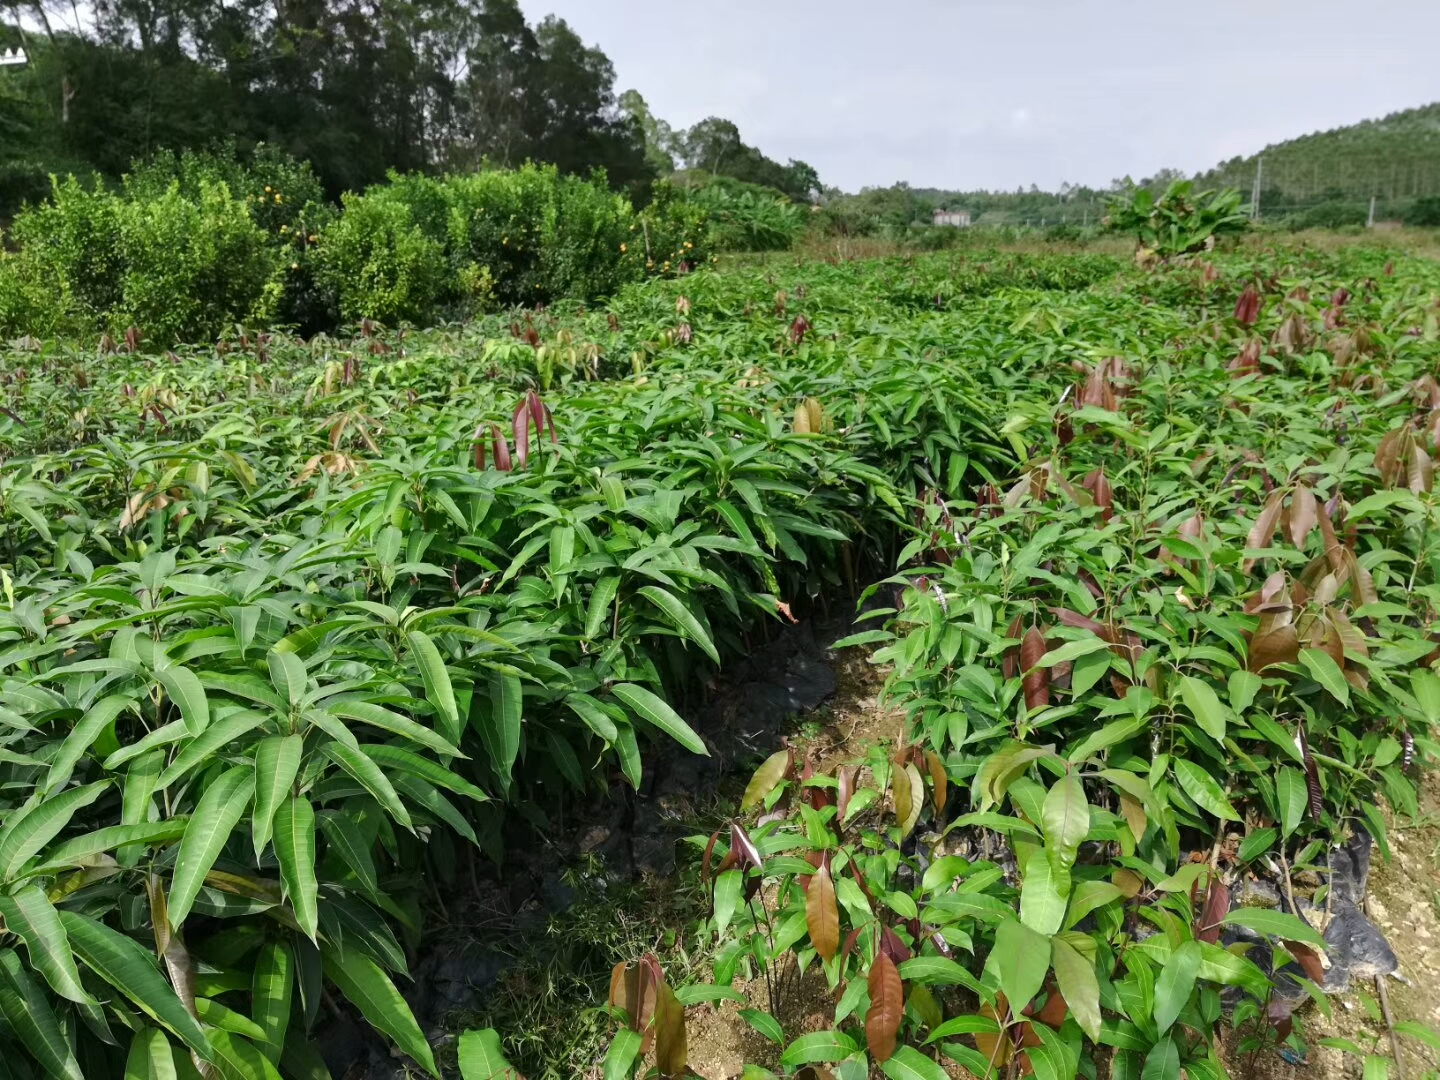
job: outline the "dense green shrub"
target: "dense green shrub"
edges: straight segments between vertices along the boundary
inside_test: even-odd
[[[1287,221],[1288,226],[1293,230],[1312,228],[1333,229],[1349,226],[1363,226],[1367,222],[1367,209],[1359,204],[1338,200],[1333,200],[1316,205],[1305,211],[1291,216]]]
[[[166,344],[181,340],[213,338],[227,323],[271,318],[280,296],[278,254],[254,221],[247,206],[221,182],[198,178],[190,194],[174,179],[166,187],[116,193],[69,178],[54,185],[51,201],[26,209],[15,221],[14,238],[22,250],[4,268],[7,283],[0,290],[12,296],[30,296],[30,304],[8,303],[3,325],[7,331],[118,330],[135,324],[150,341]],[[50,298],[38,309],[34,302],[43,288]]]
[[[491,170],[463,176],[451,176],[435,186],[449,204],[446,238],[448,259],[462,289],[472,282],[492,281],[494,299],[507,304],[527,304],[564,297],[588,298],[611,294],[630,274],[622,258],[634,212],[626,199],[609,191],[601,174],[589,179],[560,175],[553,167],[528,165],[513,171]]]
[[[662,253],[645,265],[643,240],[633,253],[637,220],[629,201],[609,190],[600,174],[588,179],[560,175],[554,167],[527,165],[521,168],[434,178],[417,174],[393,175],[387,183],[346,199],[344,216],[323,234],[323,279],[338,295],[344,319],[422,320],[473,313],[495,303],[513,305],[549,302],[562,297],[586,299],[612,294],[622,283],[642,277],[648,269],[664,273],[686,258],[695,243],[679,220],[652,239],[652,249]],[[658,211],[643,220],[660,222],[664,216]]]
[[[773,189],[724,177],[710,177],[699,185],[687,188],[685,197],[707,212],[710,225],[709,239],[713,249],[727,251],[764,251],[789,250],[809,220],[810,210],[793,203],[782,193]]]
[[[243,159],[229,146],[203,153],[187,152],[179,155],[163,150],[124,178],[124,192],[131,198],[157,198],[176,182],[184,196],[195,201],[204,184],[224,183],[236,199],[242,199],[275,253],[281,287],[271,310],[275,322],[310,331],[333,324],[333,299],[320,288],[316,279],[316,245],[320,232],[336,217],[337,209],[328,201],[308,162],[300,161],[263,143]]]
[[[659,182],[653,187],[651,200],[629,225],[630,235],[624,253],[627,278],[638,279],[650,274],[665,274],[673,271],[680,272],[713,259],[709,245],[709,214],[705,208],[687,198],[681,190],[669,182]]]
[[[9,269],[23,281],[48,280],[52,287],[53,318],[47,321],[82,325],[96,323],[120,303],[123,269],[120,253],[120,200],[97,184],[90,187],[73,177],[54,182],[50,200],[27,209],[15,218],[11,239],[22,248],[22,254]]]
[[[327,205],[309,167],[263,148],[245,163],[229,152],[159,156],[127,177],[118,191],[68,178],[54,184],[52,198],[21,213],[12,236],[20,252],[0,268],[0,333],[90,332],[138,324],[152,343],[211,338],[224,326],[239,321],[292,326],[306,333],[362,318],[420,323],[472,315],[490,307],[610,296],[623,284],[654,274],[682,273],[706,259],[707,213],[664,184],[642,214],[607,187],[602,173],[583,179],[537,165],[440,178],[393,174],[387,183],[344,198],[342,213]]]
[[[369,317],[388,322],[424,320],[432,311],[442,286],[444,249],[438,241],[427,236],[415,220],[410,206],[395,189],[376,187],[362,195],[347,195],[344,199],[344,211],[324,234],[319,261],[320,282],[335,295],[341,316],[350,322]]]
[[[120,255],[123,271],[120,303],[110,317],[111,326],[136,325],[149,337],[156,341],[213,340],[228,324],[238,320],[266,322],[272,317],[281,294],[276,252],[245,206],[224,184],[202,181],[194,197],[187,197],[176,183],[158,197],[120,201]]]
[[[40,336],[52,332],[55,309],[41,289],[37,277],[28,271],[22,256],[0,249],[0,338],[23,330]]]
[[[1111,200],[1103,225],[1109,231],[1134,234],[1141,247],[1165,258],[1212,249],[1221,238],[1245,231],[1250,225],[1242,207],[1240,193],[1232,189],[1218,191],[1195,191],[1192,181],[1175,181],[1158,197],[1146,187],[1130,190]]]
[[[1415,199],[1405,216],[1405,223],[1413,226],[1432,227],[1440,226],[1440,195],[1432,195]]]
[[[595,297],[611,295],[629,277],[624,256],[634,212],[627,199],[611,192],[601,178],[586,180],[573,176],[556,178],[554,212],[551,235],[545,236],[541,251],[541,288],[553,296]]]

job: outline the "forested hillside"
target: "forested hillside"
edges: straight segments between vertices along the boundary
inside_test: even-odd
[[[1228,184],[1249,192],[1254,181],[1258,160],[1263,158],[1262,191],[1280,193],[1292,200],[1369,199],[1372,195],[1383,201],[1398,201],[1440,193],[1440,102],[1343,127],[1307,135],[1263,148],[1258,154],[1227,160],[1200,178],[1207,186]]]

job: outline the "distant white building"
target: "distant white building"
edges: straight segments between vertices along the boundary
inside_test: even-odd
[[[960,210],[947,210],[937,207],[933,212],[932,225],[937,226],[946,226],[964,228],[971,226],[971,216],[968,211]]]
[[[27,56],[22,48],[15,48],[0,50],[0,66],[24,66],[27,62]]]

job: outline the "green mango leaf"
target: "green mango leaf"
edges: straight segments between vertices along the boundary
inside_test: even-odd
[[[214,1054],[205,1033],[158,970],[154,954],[131,938],[79,913],[62,909],[59,914],[72,947],[81,961],[153,1019],[179,1037],[184,1044],[207,1061],[214,1061]]]
[[[1253,703],[1257,694],[1263,685],[1263,681],[1259,675],[1244,669],[1237,669],[1228,675],[1227,688],[1230,707],[1236,715],[1243,716]]]
[[[253,1018],[264,1034],[260,1049],[274,1065],[280,1062],[290,1022],[295,982],[295,968],[293,955],[288,944],[283,941],[272,939],[264,943],[257,954],[252,974],[251,997]]]
[[[0,952],[0,1012],[9,1027],[8,1034],[15,1036],[34,1059],[50,1076],[70,1080],[86,1080],[46,996],[28,975],[15,952],[9,949]]]
[[[901,978],[907,982],[930,986],[961,985],[980,993],[981,985],[978,979],[962,965],[948,957],[921,954],[904,961],[897,967]]]
[[[781,1063],[788,1068],[796,1068],[807,1064],[828,1063],[841,1061],[858,1052],[860,1048],[851,1037],[837,1030],[823,1030],[802,1036],[791,1043],[781,1055]]]
[[[632,684],[620,683],[612,686],[612,692],[639,716],[668,735],[682,746],[696,754],[709,756],[709,752],[704,743],[688,724],[664,701],[648,690]]]
[[[489,758],[489,763],[502,792],[508,792],[511,784],[514,765],[520,747],[523,718],[523,689],[519,676],[490,672],[488,679],[489,700],[487,709],[483,707],[476,712],[475,722]]]
[[[305,738],[298,734],[286,736],[270,736],[260,741],[255,751],[255,797],[251,823],[253,848],[258,862],[270,840],[276,808],[290,795],[301,764]]]
[[[186,668],[175,664],[156,670],[156,677],[179,710],[187,733],[192,737],[198,736],[209,725],[209,707],[205,689],[195,674]]]
[[[1179,1051],[1173,1037],[1167,1035],[1151,1047],[1144,1060],[1141,1073],[1141,1080],[1174,1080],[1181,1075]]]
[[[454,743],[414,720],[368,701],[347,698],[330,700],[325,703],[326,710],[334,715],[347,719],[352,719],[398,736],[429,749],[447,758],[463,758],[468,757]]]
[[[110,787],[110,781],[106,780],[66,790],[25,808],[9,812],[6,824],[0,831],[0,882],[14,878],[19,870],[68,824],[77,811],[91,804]]]
[[[1293,768],[1282,766],[1276,772],[1276,798],[1279,808],[1282,835],[1287,838],[1296,830],[1303,819],[1308,803],[1308,790],[1305,778],[1299,771]]]
[[[318,929],[318,885],[315,873],[316,844],[315,839],[315,816],[311,804],[304,797],[289,797],[281,803],[275,814],[274,846],[286,897],[292,906],[296,921],[307,936],[315,942]]]
[[[510,1080],[517,1075],[504,1056],[499,1034],[493,1029],[468,1030],[460,1036],[458,1047],[459,1066],[462,1080]],[[624,1034],[635,1035],[627,1030]]]
[[[1323,936],[1308,924],[1295,915],[1270,909],[1241,907],[1228,912],[1220,920],[1221,925],[1233,925],[1245,927],[1256,932],[1287,940],[1305,943],[1323,951],[1329,947]]]
[[[293,708],[301,704],[308,686],[308,677],[304,661],[294,651],[271,648],[267,653],[266,659],[271,682],[278,694]]]
[[[250,804],[254,786],[254,771],[249,765],[241,765],[229,769],[212,782],[197,803],[178,850],[168,896],[168,911],[172,926],[178,928],[182,925],[217,858]]]
[[[755,1009],[741,1009],[738,1014],[748,1025],[772,1043],[778,1046],[784,1046],[784,1037],[781,1025],[770,1013]]]
[[[325,975],[360,1012],[371,1025],[391,1038],[399,1048],[438,1080],[439,1074],[432,1052],[409,1007],[384,971],[371,959],[358,951],[325,946],[322,956]]]
[[[1260,856],[1271,848],[1279,837],[1278,830],[1268,827],[1257,829],[1246,836],[1240,847],[1236,860],[1242,865],[1247,864]]]
[[[1227,712],[1208,682],[1192,676],[1181,676],[1179,683],[1181,696],[1186,706],[1203,731],[1218,742],[1223,742],[1227,725]]]
[[[171,1046],[163,1031],[156,1028],[146,1027],[136,1032],[132,1040],[125,1067],[124,1080],[177,1080],[177,1073]]]
[[[1023,1010],[1039,992],[1050,966],[1050,940],[1012,917],[1001,922],[997,927],[994,947],[988,962],[993,966],[1012,1009],[1017,1012]]]
[[[320,830],[324,834],[330,851],[338,855],[341,861],[353,872],[363,891],[373,899],[379,898],[380,893],[378,879],[372,855],[371,847],[350,815],[342,811],[323,811],[317,817]]]
[[[413,831],[413,824],[409,814],[394,787],[373,758],[361,750],[333,741],[323,745],[320,750],[367,790],[396,822],[408,830]]]
[[[0,919],[6,929],[24,942],[33,968],[41,974],[55,992],[63,998],[79,1003],[92,1003],[93,999],[83,988],[67,937],[57,911],[43,890],[33,885],[25,885],[8,896],[0,895]]]
[[[178,816],[164,821],[103,827],[70,840],[47,852],[43,861],[27,869],[25,875],[51,873],[58,869],[86,865],[93,856],[127,845],[141,846],[167,843],[181,838],[188,827],[188,816]]]
[[[209,1033],[214,1052],[214,1059],[226,1080],[281,1080],[281,1074],[256,1044],[223,1028],[212,1028]]]
[[[209,726],[196,738],[190,740],[161,773],[157,781],[158,788],[168,788],[194,768],[211,763],[223,749],[231,748],[236,741],[266,722],[268,718],[262,713],[242,709]]]
[[[892,1080],[949,1080],[948,1074],[933,1060],[911,1046],[899,1046],[893,1055],[881,1064],[881,1071]]]
[[[427,701],[435,708],[442,733],[451,744],[459,743],[461,735],[461,723],[456,699],[449,673],[437,647],[429,636],[422,631],[415,630],[407,633],[407,639],[419,670]]]
[[[132,704],[131,698],[119,695],[110,695],[91,705],[63,742],[51,763],[43,785],[43,792],[47,795],[60,789],[67,783],[80,759],[95,743],[100,736],[115,720],[121,712]]]
[[[1090,826],[1090,810],[1080,778],[1073,773],[1067,773],[1050,788],[1043,803],[1041,823],[1048,847],[1054,851],[1058,864],[1066,868],[1073,864],[1078,847],[1088,833]]]
[[[647,585],[637,589],[638,595],[643,596],[656,606],[684,637],[695,642],[717,666],[720,662],[719,654],[704,627],[687,606],[672,594],[657,586]]]
[[[641,1052],[642,1038],[640,1034],[622,1026],[616,1033],[602,1063],[602,1080],[631,1080],[634,1065]],[[471,1080],[470,1076],[462,1072],[462,1080]],[[476,1076],[486,1075],[477,1072]]]
[[[1225,795],[1219,784],[1199,765],[1187,759],[1175,758],[1172,762],[1173,772],[1181,788],[1203,810],[1223,820],[1239,821],[1240,817]]]
[[[1173,950],[1156,980],[1153,1018],[1161,1035],[1167,1031],[1176,1020],[1191,996],[1201,961],[1200,942],[1188,940]]]
[[[1026,861],[1020,900],[1020,918],[1025,925],[1037,933],[1048,937],[1058,931],[1063,924],[1071,886],[1069,870],[1062,867],[1056,867],[1050,851],[1044,848],[1035,850]]]
[[[1330,654],[1320,649],[1308,648],[1300,650],[1299,661],[1314,680],[1318,683],[1343,706],[1348,706],[1350,699],[1350,687],[1339,665]]]
[[[1094,962],[1083,956],[1060,935],[1051,940],[1053,964],[1059,991],[1080,1028],[1095,1042],[1100,1038],[1101,1021],[1100,990]]]

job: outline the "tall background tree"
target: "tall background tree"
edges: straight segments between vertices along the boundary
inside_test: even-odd
[[[582,41],[567,23],[554,17],[530,26],[515,0],[100,0],[83,6],[66,0],[16,0],[0,30],[0,47],[24,46],[30,59],[25,67],[0,69],[0,215],[46,186],[45,173],[75,171],[115,179],[134,161],[163,149],[182,150],[232,140],[241,151],[262,141],[310,162],[331,196],[383,179],[388,170],[430,170],[539,160],[579,174],[603,167],[614,185],[643,194],[663,164],[648,157],[644,126],[616,100],[614,68],[601,50]]]

